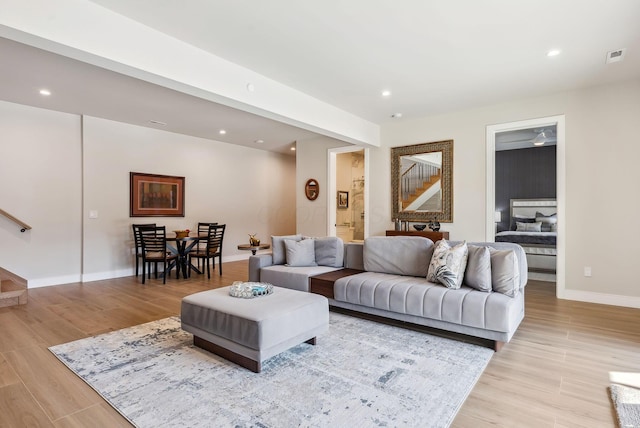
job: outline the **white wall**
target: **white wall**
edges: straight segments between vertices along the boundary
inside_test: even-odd
[[[272,234],[294,233],[295,217],[295,205],[292,200],[296,158],[263,151],[90,117],[84,117],[84,214],[85,218],[84,239],[84,280],[91,280],[131,274],[132,258],[131,251],[133,238],[130,224],[152,222],[166,226],[168,231],[185,228],[194,229],[199,221],[226,224],[223,260],[228,260],[248,257],[249,253],[237,250],[237,244],[248,243],[248,233],[255,233],[264,240]],[[129,175],[130,171],[185,177],[185,217],[129,217]],[[98,210],[99,219],[88,220],[88,210]]]
[[[296,222],[297,232],[309,236],[326,236],[328,224],[328,211],[327,197],[335,197],[335,195],[328,195],[328,149],[347,146],[347,143],[329,138],[319,137],[321,138],[297,142],[296,161],[296,188],[295,192],[297,212]],[[306,181],[311,178],[316,179],[320,185],[320,192],[318,198],[313,201],[309,201],[304,194],[304,188]]]
[[[33,108],[0,101],[0,174],[0,207],[34,228],[21,234],[19,226],[0,215],[0,266],[28,280],[31,287],[50,282],[57,283],[74,282],[80,280],[81,240],[81,163],[80,118],[74,115]]]
[[[372,174],[371,202],[374,214],[371,223],[371,234],[382,234],[391,224],[389,157],[389,147],[448,139],[454,139],[454,223],[442,225],[442,229],[451,232],[451,239],[484,240],[486,204],[485,186],[486,178],[485,129],[487,125],[565,114],[566,120],[566,284],[566,298],[640,307],[640,290],[634,265],[640,230],[633,226],[640,208],[637,186],[640,181],[640,169],[637,164],[640,154],[640,80],[626,83],[575,91],[443,115],[391,123],[382,126],[382,148],[371,150],[371,170],[386,174]],[[582,276],[585,265],[592,268],[593,276],[589,278]]]
[[[30,287],[133,275],[133,265],[131,224],[149,222],[165,225],[169,231],[179,228],[194,228],[198,221],[214,221],[227,224],[224,244],[223,261],[247,258],[251,253],[236,250],[238,244],[248,242],[250,232],[265,240],[271,235],[295,233],[295,156],[289,156],[90,117],[79,117],[0,101],[0,133],[2,140],[0,207],[31,225],[34,229],[20,234],[18,226],[0,216],[0,266],[28,280]],[[129,217],[129,175],[130,171],[181,176],[185,177],[185,217]],[[98,219],[88,219],[89,210],[98,210]]]
[[[381,127],[381,148],[369,148],[370,182],[370,235],[382,235],[391,228],[390,147],[450,139],[454,139],[454,223],[442,223],[442,230],[449,231],[452,239],[485,240],[486,208],[486,127],[490,125],[565,114],[566,198],[566,253],[564,298],[625,306],[640,307],[640,290],[635,267],[640,231],[635,225],[640,206],[637,187],[640,182],[640,79],[624,83],[573,91],[436,116],[390,122]],[[325,165],[327,161],[317,158],[323,153],[316,146],[302,146],[297,153],[299,164],[311,168],[314,162],[321,163],[317,173],[321,188],[326,185]],[[312,227],[319,231],[326,229],[326,217],[322,215],[324,207],[319,207],[317,215],[298,218],[298,232]],[[584,267],[592,267],[592,277],[583,277]],[[302,179],[300,167],[297,172],[299,187]],[[295,192],[302,197],[301,188]]]

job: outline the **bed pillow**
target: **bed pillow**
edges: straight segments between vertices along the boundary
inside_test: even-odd
[[[293,239],[285,239],[284,243],[286,251],[286,265],[293,267],[318,266],[315,260],[315,247],[314,240],[310,239],[306,239],[297,241]]]
[[[542,232],[541,228],[542,224],[541,222],[528,223],[516,222],[516,231],[521,232]]]
[[[490,251],[488,247],[480,246],[468,245],[468,254],[467,263],[464,275],[464,284],[479,291],[492,292],[491,261]]]
[[[494,292],[498,292],[506,295],[510,297],[514,297],[518,294],[520,281],[519,274],[519,263],[515,251],[511,250],[496,250],[490,247],[491,268],[492,288]]]
[[[511,225],[510,230],[516,231],[517,229],[517,222],[524,223],[535,223],[536,219],[533,217],[527,217],[515,215],[511,218]]]
[[[285,264],[286,260],[286,251],[285,247],[284,240],[288,239],[292,239],[296,241],[302,240],[302,235],[298,234],[297,235],[279,236],[271,236],[272,244],[272,257],[274,265],[280,265]]]
[[[436,245],[430,262],[426,279],[431,282],[438,283],[452,289],[459,289],[462,283],[467,263],[468,251],[466,241],[451,247],[446,240],[440,240]]]
[[[556,230],[552,230],[553,226],[557,224],[557,213],[549,215],[545,215],[539,212],[536,212],[536,216],[535,221],[542,223],[541,230],[543,232],[550,232]]]

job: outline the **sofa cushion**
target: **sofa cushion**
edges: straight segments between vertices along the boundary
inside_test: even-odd
[[[464,284],[479,291],[492,292],[491,261],[489,248],[471,245],[467,245],[468,253],[467,264],[464,276]]]
[[[422,278],[371,272],[365,272],[336,280],[334,286],[334,300],[403,314],[500,332],[514,331],[522,317],[523,299],[514,299],[500,293],[485,293],[463,286],[458,289],[449,289],[430,282],[423,277]]]
[[[520,288],[519,265],[518,259],[514,250],[497,250],[490,247],[491,263],[492,287],[493,291],[504,294],[510,297],[514,297],[518,292]]]
[[[440,240],[436,245],[430,262],[428,268],[428,273],[426,276],[427,281],[440,283],[446,286],[447,288],[458,289],[462,284],[467,263],[468,253],[466,242],[463,242],[451,247],[446,240]]]
[[[365,271],[424,277],[426,277],[429,261],[433,253],[433,242],[427,238],[411,236],[396,236],[390,237],[376,236],[365,239],[363,251],[363,263]]]
[[[341,238],[337,237],[323,237],[314,239],[315,249],[315,261],[317,265],[335,267],[342,267],[344,263],[344,244]]]
[[[317,266],[315,259],[315,249],[314,240],[306,239],[298,241],[293,239],[286,239],[284,241],[286,252],[286,265],[293,267]]]
[[[278,236],[271,236],[272,242],[272,252],[273,264],[278,265],[284,264],[286,261],[286,251],[284,243],[284,240],[288,239],[292,239],[298,241],[302,240],[302,234],[296,234],[298,235]]]

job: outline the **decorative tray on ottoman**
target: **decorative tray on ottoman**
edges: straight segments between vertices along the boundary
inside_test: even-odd
[[[273,293],[273,285],[268,283],[258,282],[249,282],[235,281],[230,287],[229,291],[229,295],[234,297],[243,298],[253,298],[261,296],[268,295]]]

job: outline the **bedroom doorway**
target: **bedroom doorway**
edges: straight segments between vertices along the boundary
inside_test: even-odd
[[[557,296],[562,295],[564,288],[564,231],[562,227],[564,216],[564,173],[565,169],[564,150],[564,115],[487,126],[487,214],[486,241],[497,241],[517,242],[525,248],[530,269],[529,275],[531,279],[555,281]],[[518,242],[523,239],[534,241]]]

